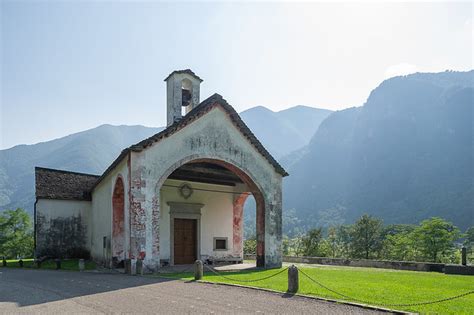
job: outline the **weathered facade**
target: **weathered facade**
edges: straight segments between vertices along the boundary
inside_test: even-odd
[[[94,259],[109,264],[118,264],[125,259],[141,259],[149,270],[165,265],[192,263],[196,259],[212,261],[243,261],[242,227],[243,205],[251,193],[257,202],[257,265],[268,267],[281,267],[281,243],[282,177],[288,175],[265,149],[243,122],[233,108],[220,96],[216,94],[199,104],[199,86],[202,80],[189,70],[172,72],[165,80],[167,84],[167,95],[168,125],[165,130],[124,150],[103,175],[95,179],[92,187],[77,188],[85,190],[89,199],[79,201],[87,204],[81,212],[81,224],[85,230],[83,240]],[[43,242],[51,222],[59,219],[39,219],[50,211],[50,205],[42,201],[41,186],[48,186],[47,182],[38,182],[42,169],[37,169],[36,237],[38,250],[50,246]],[[72,204],[79,202],[75,199],[60,212],[66,218],[74,217]]]

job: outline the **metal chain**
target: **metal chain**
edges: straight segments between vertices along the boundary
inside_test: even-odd
[[[338,292],[324,285],[318,281],[314,279],[307,274],[301,269],[297,269],[310,280],[321,287],[346,299],[355,301],[356,302],[360,302],[366,304],[378,305],[390,307],[403,307],[418,306],[439,303],[444,302],[456,299],[473,294],[474,294],[474,290],[469,291],[458,295],[446,298],[436,300],[432,301],[427,301],[414,303],[400,304],[392,304],[380,303],[371,301],[367,301],[355,298]]]
[[[191,265],[186,268],[179,270],[168,267],[164,267],[166,268],[170,268],[166,270],[171,272],[163,272],[161,273],[158,271],[159,274],[176,273],[184,273],[191,272],[192,269],[194,269],[194,265]],[[143,262],[143,266],[147,268],[149,270],[154,270],[154,268],[150,268],[149,266],[144,263]]]
[[[282,273],[287,270],[288,270],[289,267],[285,267],[287,268],[281,270],[276,273],[262,278],[256,279],[250,279],[246,280],[242,279],[237,279],[223,275],[223,274],[212,268],[207,265],[204,265],[204,267],[212,272],[217,275],[228,280],[232,281],[249,283],[250,282],[254,282],[266,280],[274,277]]]

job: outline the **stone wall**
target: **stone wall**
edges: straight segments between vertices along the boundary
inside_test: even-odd
[[[369,260],[361,259],[348,259],[338,258],[316,257],[305,257],[283,256],[283,262],[328,265],[358,267],[365,267],[376,268],[391,269],[415,271],[436,272],[443,272],[447,274],[453,274],[474,275],[474,266],[450,265],[439,263],[418,262],[396,261]],[[255,260],[255,255],[245,255],[245,259]]]
[[[36,205],[36,226],[35,230],[36,236],[36,246],[35,253],[38,258],[43,256],[64,258],[89,258],[90,254],[90,249],[88,245],[88,228],[87,219],[90,213],[90,202],[86,201],[39,199]]]
[[[92,202],[90,244],[92,259],[109,267],[113,257],[112,248],[114,241],[112,234],[113,220],[113,192],[118,179],[121,178],[124,186],[123,206],[124,210],[123,225],[124,228],[122,249],[126,258],[129,250],[129,237],[125,237],[129,232],[129,182],[128,159],[126,156],[97,186],[92,193]]]

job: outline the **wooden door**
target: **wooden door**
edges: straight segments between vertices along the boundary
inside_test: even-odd
[[[193,264],[197,258],[197,220],[193,219],[174,219],[174,264]]]

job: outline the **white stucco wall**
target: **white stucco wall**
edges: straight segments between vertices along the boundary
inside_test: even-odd
[[[90,225],[91,205],[91,201],[64,200],[42,199],[38,199],[36,205],[36,217],[37,223],[36,234],[38,248],[40,252],[45,245],[47,237],[59,231],[53,231],[59,227],[70,228],[77,232],[74,233],[84,234],[84,240],[64,240],[69,244],[83,242],[85,249],[90,250]],[[80,218],[79,225],[72,221],[75,218]],[[58,223],[56,227],[54,227],[54,220]]]
[[[118,176],[121,176],[123,180],[125,193],[124,196],[124,202],[125,215],[124,219],[125,235],[129,235],[129,194],[128,190],[129,184],[129,175],[127,162],[129,158],[125,157],[99,184],[92,192],[91,227],[91,254],[94,260],[110,263],[111,255],[111,246],[105,251],[103,247],[103,237],[106,236],[111,243],[112,229],[112,199],[114,187]],[[129,246],[129,238],[125,237],[125,252],[128,252]]]
[[[205,205],[201,208],[200,231],[200,251],[201,259],[213,257],[227,257],[232,256],[233,245],[232,241],[233,237],[233,204],[235,188],[230,186],[208,184],[192,182],[187,182],[194,190],[192,195],[187,199],[181,196],[178,188],[172,187],[167,187],[167,185],[174,186],[179,186],[186,182],[168,179],[165,183],[161,190],[161,197],[160,204],[162,205],[160,216],[160,260],[170,260],[170,243],[170,207],[167,202],[194,203]],[[213,245],[214,237],[226,237],[228,246],[226,251],[221,250],[215,251]],[[222,191],[218,192],[200,191],[199,189]]]
[[[166,246],[156,249],[161,242],[160,237],[160,230],[165,228],[166,224],[154,224],[153,219],[157,214],[160,218],[162,210],[167,205],[161,202],[159,187],[162,181],[175,169],[185,163],[198,158],[203,158],[220,160],[236,166],[247,174],[258,186],[263,195],[265,206],[265,264],[272,267],[281,265],[281,193],[282,177],[266,159],[261,155],[244,135],[235,126],[222,108],[216,107],[184,128],[139,152],[133,152],[131,157],[132,195],[137,208],[140,212],[132,222],[132,237],[137,245],[132,245],[132,251],[144,256],[147,265],[159,265],[160,250],[166,250]]]

